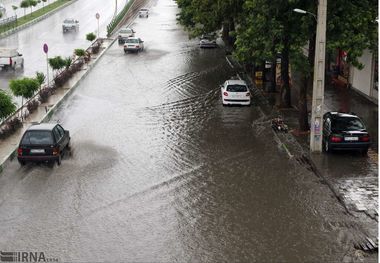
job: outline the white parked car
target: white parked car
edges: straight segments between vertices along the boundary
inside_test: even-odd
[[[73,31],[71,30],[77,31],[79,28],[79,21],[74,19],[66,19],[63,21],[62,28],[64,33],[68,31]]]
[[[124,52],[126,53],[130,51],[137,52],[142,51],[144,48],[144,40],[143,42],[140,38],[134,37],[130,37],[126,39],[124,45]]]
[[[235,80],[231,79],[226,81],[225,81],[221,88],[222,100],[223,106],[228,105],[245,105],[249,106],[251,102],[251,94],[245,81],[241,80]]]
[[[144,17],[148,18],[149,16],[149,9],[145,8],[141,8],[139,11],[139,16],[140,18]]]
[[[124,43],[126,39],[130,37],[134,37],[136,32],[132,29],[127,27],[125,27],[121,29],[120,30],[118,34],[118,40],[119,44],[120,44]]]

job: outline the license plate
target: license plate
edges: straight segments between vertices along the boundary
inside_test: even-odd
[[[345,137],[345,139],[344,137],[345,141],[358,141],[358,137]]]
[[[30,152],[32,154],[38,154],[45,153],[45,150],[43,149],[31,149]]]

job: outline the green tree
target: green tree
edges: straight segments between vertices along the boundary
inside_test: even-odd
[[[75,49],[74,52],[75,55],[79,57],[82,57],[86,55],[84,54],[86,54],[84,49]]]
[[[44,82],[46,78],[45,74],[42,72],[38,72],[37,70],[36,75],[36,79],[39,84],[39,88],[41,89],[41,87]]]
[[[36,79],[24,77],[23,79],[16,79],[10,80],[9,86],[13,94],[18,97],[22,97],[22,103],[21,110],[23,106],[23,102],[24,98],[27,99],[31,98],[39,88],[40,85]]]
[[[49,58],[49,64],[56,73],[57,74],[59,73],[61,69],[65,67],[67,62],[60,56],[55,56],[57,57]]]
[[[91,41],[89,42],[93,42],[96,38],[96,35],[95,34],[91,32],[91,33],[86,34],[86,40]]]
[[[24,17],[26,14],[26,7],[27,9],[30,5],[30,4],[29,0],[24,0],[20,3],[20,7],[24,9]]]
[[[16,108],[16,105],[13,103],[12,98],[11,96],[4,91],[2,90],[0,90],[0,120],[4,119],[14,112],[15,112]]]
[[[38,2],[35,0],[28,0],[29,2],[29,6],[31,10],[30,14],[32,15],[32,8],[36,6],[37,6]]]
[[[47,1],[48,0],[42,0],[43,7],[44,9],[44,6]]]

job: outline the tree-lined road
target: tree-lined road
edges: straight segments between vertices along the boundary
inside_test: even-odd
[[[24,55],[24,69],[17,68],[16,71],[0,71],[0,88],[8,91],[8,83],[10,79],[18,78],[24,76],[35,77],[35,71],[41,71],[46,74],[47,67],[46,62],[46,56],[42,49],[45,42],[49,47],[49,57],[60,56],[65,57],[72,56],[74,49],[79,48],[85,49],[91,44],[86,39],[86,34],[90,32],[96,33],[98,25],[95,16],[96,12],[100,14],[99,26],[100,30],[100,36],[106,37],[106,28],[115,13],[115,1],[111,0],[103,1],[105,0],[79,0],[41,21],[33,25],[14,34],[8,36],[0,40],[0,46],[16,48]],[[71,31],[63,34],[62,27],[62,21],[67,18],[73,18],[79,20],[80,25],[78,32]],[[118,9],[120,10],[124,7],[126,0],[118,0]]]
[[[0,246],[2,251],[43,251],[48,256],[71,262],[268,262],[341,262],[345,255],[354,256],[353,240],[360,232],[327,188],[309,171],[286,157],[275,142],[268,122],[257,106],[245,107],[222,107],[218,84],[235,74],[225,59],[223,49],[200,50],[196,39],[191,41],[175,20],[178,9],[172,0],[153,1],[149,19],[137,19],[132,26],[145,42],[145,50],[137,54],[124,54],[121,46],[116,43],[108,50],[67,102],[63,104],[53,118],[70,131],[72,138],[72,156],[64,159],[61,166],[52,168],[42,165],[28,165],[21,167],[14,161],[3,172],[0,182]],[[53,50],[61,48],[72,50],[57,42]]]

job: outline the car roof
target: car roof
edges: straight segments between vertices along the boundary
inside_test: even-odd
[[[51,130],[58,124],[54,123],[42,123],[40,124],[35,124],[31,126],[27,129],[28,131],[33,130]]]
[[[247,85],[245,81],[243,80],[235,80],[231,79],[226,81],[227,83],[227,85]]]
[[[146,8],[142,8],[139,10],[144,11],[148,11],[148,9]]]
[[[325,114],[329,114],[334,118],[359,118],[359,117],[353,114],[338,112],[328,112]]]
[[[127,41],[128,40],[133,40],[134,39],[139,40],[139,38],[137,37],[128,37]]]

